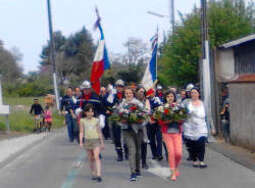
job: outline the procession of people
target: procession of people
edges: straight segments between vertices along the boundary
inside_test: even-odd
[[[147,149],[150,148],[151,152],[152,160],[167,160],[169,164],[169,180],[176,181],[181,174],[179,168],[182,159],[183,145],[185,143],[189,156],[187,160],[191,160],[193,168],[206,168],[207,165],[205,161],[206,145],[208,134],[205,109],[203,102],[200,98],[200,90],[192,84],[189,84],[186,89],[177,90],[176,88],[170,87],[166,89],[159,85],[151,89],[147,90],[141,85],[129,84],[125,84],[123,80],[117,80],[112,87],[111,83],[105,87],[101,87],[100,94],[96,94],[89,81],[84,81],[80,87],[76,87],[74,90],[70,87],[66,89],[66,94],[61,101],[61,112],[65,117],[69,141],[73,142],[76,140],[80,147],[86,150],[91,171],[91,176],[93,181],[101,182],[103,180],[101,172],[101,159],[102,157],[101,152],[104,148],[104,140],[112,139],[113,144],[116,152],[116,161],[120,163],[127,159],[129,163],[129,181],[136,181],[142,174],[141,168],[146,169],[151,168],[147,162]],[[162,151],[165,150],[165,158]]]

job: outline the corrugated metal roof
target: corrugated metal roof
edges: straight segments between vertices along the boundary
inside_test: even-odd
[[[243,74],[245,75],[241,75],[236,79],[229,82],[231,83],[255,83],[255,74]]]
[[[253,35],[249,35],[245,37],[232,41],[231,41],[227,43],[223,44],[220,46],[218,47],[225,48],[230,48],[241,44],[255,39],[255,34],[251,34]]]

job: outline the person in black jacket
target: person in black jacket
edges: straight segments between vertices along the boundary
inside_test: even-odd
[[[104,114],[102,106],[102,104],[98,95],[99,94],[96,94],[91,86],[91,83],[88,81],[84,81],[81,86],[82,94],[80,101],[80,107],[84,110],[86,105],[90,103],[91,104],[93,105],[95,111],[95,115],[97,118],[100,114]]]
[[[35,123],[35,127],[34,131],[40,131],[41,127],[41,116],[44,112],[43,108],[42,107],[39,103],[39,99],[34,99],[34,103],[31,107],[30,111],[31,112],[29,113],[34,115]]]
[[[113,89],[110,93],[107,99],[107,106],[111,108],[113,108],[119,105],[122,101],[124,97],[124,81],[120,80],[117,80],[115,84],[116,88],[116,93]],[[120,126],[117,125],[115,121],[111,124],[112,130],[112,134],[116,152],[117,152],[117,161],[123,161],[123,149],[121,135],[121,130]],[[126,161],[128,158],[128,151],[127,146],[128,145],[124,144],[124,150]]]
[[[70,143],[71,142],[73,142],[75,138],[79,143],[78,134],[78,127],[76,119],[76,116],[74,111],[75,109],[75,105],[72,88],[71,89],[70,87],[66,89],[66,95],[62,98],[61,103],[60,109],[63,115],[65,115],[65,120],[67,127],[68,135]]]

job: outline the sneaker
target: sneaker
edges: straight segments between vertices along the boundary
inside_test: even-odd
[[[132,173],[129,179],[130,182],[135,181],[137,181],[137,178],[135,173]]]
[[[199,167],[202,168],[207,168],[207,164],[203,163],[205,162],[200,162]]]

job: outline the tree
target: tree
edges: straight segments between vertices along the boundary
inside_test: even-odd
[[[149,51],[146,43],[144,43],[141,39],[133,37],[129,37],[131,38],[128,38],[127,42],[124,43],[124,45],[127,49],[127,53],[125,55],[123,59],[123,63],[130,64],[137,64],[140,59],[140,62],[145,60],[149,53]]]
[[[200,9],[194,7],[193,11],[186,16],[182,16],[182,22],[178,25],[176,27],[175,33],[170,35],[166,45],[164,47],[162,56],[159,61],[159,66],[158,68],[160,81],[165,85],[173,85],[182,86],[191,82],[195,83],[198,82],[198,63],[201,56],[200,20]],[[212,48],[228,41],[236,39],[252,33],[254,30],[254,11],[254,3],[251,3],[247,6],[245,6],[244,0],[221,0],[219,1],[215,1],[208,4],[208,16],[209,32],[210,44]]]
[[[67,38],[59,31],[54,33],[55,44],[56,60],[56,67],[58,76],[61,84],[63,84],[63,81],[66,80],[70,81],[72,85],[77,85],[81,83],[85,79],[89,79],[90,72],[90,68],[93,60],[95,49],[92,38],[89,32],[88,32],[84,26],[81,30],[72,35]],[[51,66],[49,61],[49,57],[50,43],[43,47],[42,52],[40,56],[42,60],[41,62],[40,73],[43,75],[51,73]]]
[[[15,54],[5,49],[3,44],[4,43],[0,42],[0,74],[4,75],[3,76],[3,80],[6,82],[15,82],[16,80],[22,76],[22,67],[19,66],[18,61],[19,61],[23,58],[22,57],[21,53],[17,54]],[[19,50],[15,51],[18,52],[18,51]]]

